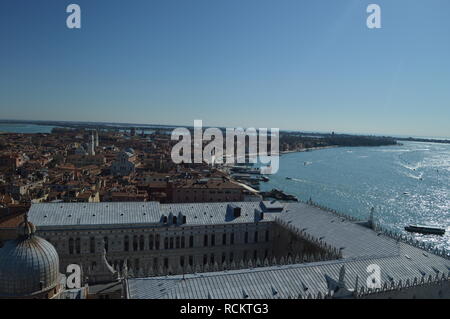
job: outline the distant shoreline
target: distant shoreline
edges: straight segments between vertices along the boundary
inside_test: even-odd
[[[98,122],[49,121],[35,120],[14,120],[0,119],[0,125],[22,125],[51,126],[57,128],[86,129],[98,129],[115,130],[119,129],[126,130],[133,128],[137,130],[147,130],[151,129],[156,130],[170,130],[174,128],[181,127],[180,125],[148,124],[118,123]],[[407,137],[390,136],[390,138],[400,141],[405,141],[416,142],[450,144],[450,139],[445,138]],[[329,147],[318,147],[316,148],[304,149],[282,152],[282,154],[300,152],[311,150],[317,150]],[[359,134],[341,134],[339,135],[354,136],[366,136]],[[328,134],[322,133],[308,133],[319,136],[323,136]],[[1,131],[0,134],[8,133],[12,133],[7,131]],[[293,132],[287,131],[279,131],[285,133],[289,132],[289,134]],[[301,133],[300,131],[295,133]]]
[[[284,151],[280,152],[280,155],[282,155],[294,153],[306,152],[320,150],[334,148],[340,147],[336,145],[332,145],[330,146],[315,147],[309,148],[303,148],[295,150]]]

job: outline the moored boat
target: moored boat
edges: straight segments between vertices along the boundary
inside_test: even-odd
[[[405,227],[405,229],[406,231],[411,232],[425,234],[444,235],[446,230],[443,228],[431,226],[419,225],[409,225]]]

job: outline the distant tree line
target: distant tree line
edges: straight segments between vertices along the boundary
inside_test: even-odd
[[[296,133],[282,132],[280,135],[280,144],[282,143],[294,146],[302,145],[305,148],[309,148],[329,146],[347,146],[351,147],[362,146],[375,146],[396,145],[397,143],[396,139],[389,137],[369,136],[365,136],[341,134],[336,134],[304,133]]]
[[[425,142],[429,143],[430,142],[435,143],[439,143],[450,144],[450,140],[442,139],[435,139],[417,138],[410,137],[408,138],[398,138],[398,140],[405,141],[421,142]]]
[[[342,146],[349,146],[353,147],[358,146],[377,146],[396,145],[397,143],[395,139],[390,137],[365,136],[340,135],[334,135],[329,137],[325,137],[324,140],[327,144],[331,145]]]

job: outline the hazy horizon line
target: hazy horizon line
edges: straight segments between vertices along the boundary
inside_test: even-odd
[[[280,128],[279,127],[280,131],[289,132],[309,133],[318,134],[328,134],[333,133],[345,135],[379,136],[382,137],[414,138],[435,139],[450,139],[450,137],[440,136],[422,136],[407,134],[396,134],[382,133],[354,132],[334,130],[311,130],[289,129],[284,129]],[[127,125],[153,126],[168,127],[187,127],[191,128],[194,125],[173,124],[163,123],[165,124],[143,123],[121,122],[97,121],[90,121],[68,120],[46,120],[14,119],[0,118],[0,121],[23,122],[35,123],[40,122],[70,123],[91,124],[104,124]],[[222,128],[231,127],[229,126],[211,126],[205,125],[204,128],[215,127]],[[232,126],[235,127],[243,127],[241,126]],[[254,126],[247,126],[250,127],[256,127]],[[1,125],[6,123],[0,123]]]

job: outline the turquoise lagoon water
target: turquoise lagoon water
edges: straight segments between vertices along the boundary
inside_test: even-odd
[[[402,231],[405,225],[413,223],[441,226],[448,230],[444,237],[435,236],[413,235],[418,239],[428,242],[432,242],[441,248],[450,249],[450,145],[446,144],[405,142],[404,145],[381,147],[334,148],[308,152],[294,153],[282,155],[280,161],[280,168],[277,174],[270,176],[270,182],[261,184],[262,191],[278,188],[295,195],[304,200],[311,198],[315,202],[358,218],[367,219],[371,208],[375,206],[375,218],[384,228]],[[286,176],[293,179],[287,181]]]

